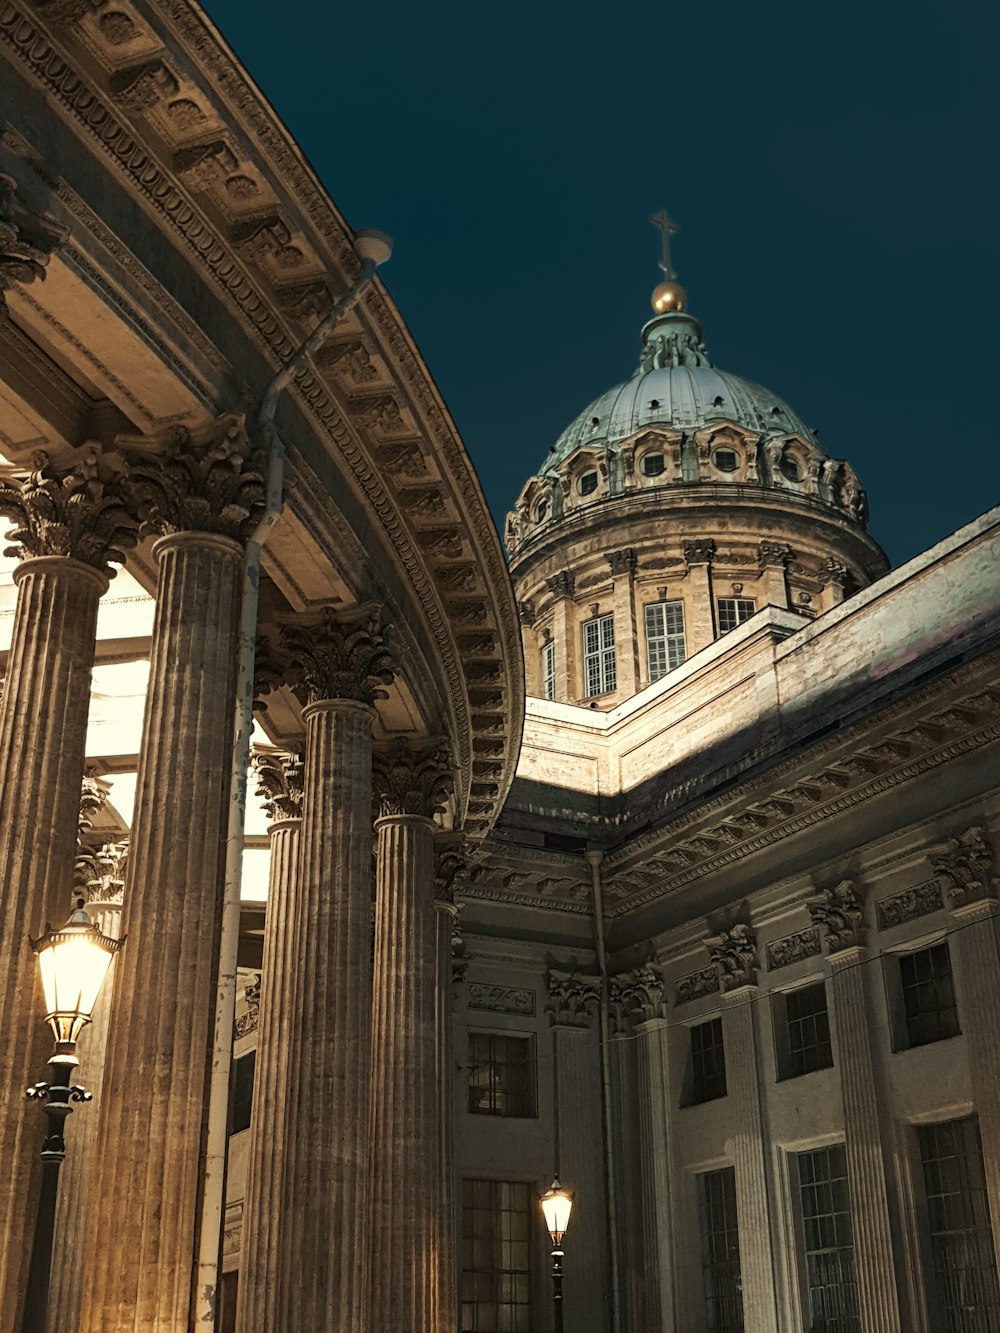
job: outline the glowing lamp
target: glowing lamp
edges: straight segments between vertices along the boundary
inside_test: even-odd
[[[572,1196],[560,1184],[557,1176],[548,1190],[541,1198],[540,1202],[550,1236],[554,1247],[558,1248],[568,1227],[573,1204]]]
[[[30,942],[38,958],[47,1011],[47,1019],[57,1044],[76,1042],[83,1027],[90,1021],[100,991],[121,941],[103,935],[84,909],[83,899],[79,899],[76,908],[63,926],[54,930],[48,926],[44,935]]]

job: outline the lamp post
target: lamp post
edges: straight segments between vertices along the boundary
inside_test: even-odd
[[[41,1103],[48,1121],[42,1147],[42,1178],[22,1324],[22,1333],[45,1333],[46,1328],[59,1169],[65,1156],[64,1123],[74,1104],[89,1101],[93,1094],[70,1081],[79,1065],[75,1050],[81,1030],[91,1019],[94,1006],[113,959],[122,942],[103,935],[85,911],[82,897],[66,923],[55,931],[47,925],[44,935],[29,942],[38,958],[49,1023],[55,1042],[55,1051],[49,1060],[51,1082],[40,1082],[27,1090],[28,1097]]]
[[[554,1321],[554,1333],[563,1333],[563,1275],[562,1262],[564,1255],[562,1241],[568,1227],[574,1198],[561,1186],[557,1175],[547,1192],[539,1199],[552,1244],[552,1266]]]

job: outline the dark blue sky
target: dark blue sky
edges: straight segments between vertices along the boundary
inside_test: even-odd
[[[827,452],[850,459],[870,492],[871,530],[898,564],[998,501],[995,318],[1000,305],[998,130],[995,63],[999,32],[993,4],[888,0],[812,5],[786,0],[682,4],[543,0],[482,6],[465,1],[296,4],[281,9],[260,0],[209,0],[208,10],[298,140],[351,224],[390,230],[397,250],[383,273],[456,419],[498,521],[564,426],[602,390],[631,375],[656,273],[657,238],[646,217],[665,203],[682,226],[673,257],[716,364],[764,383],[817,428]]]

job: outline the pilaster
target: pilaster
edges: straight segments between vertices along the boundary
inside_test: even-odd
[[[238,1293],[237,1328],[264,1329],[278,1328],[279,1265],[285,1144],[289,1106],[297,1094],[297,1074],[288,1063],[289,1029],[296,1005],[300,942],[292,926],[303,918],[296,906],[299,892],[298,859],[303,796],[304,766],[300,755],[258,751],[252,757],[259,795],[263,797],[269,820],[270,868],[261,979],[253,1102],[250,1131]]]
[[[574,591],[575,580],[571,573],[563,572],[547,580],[547,585],[555,600],[552,615],[552,634],[555,644],[555,698],[562,702],[575,702],[579,700],[583,688],[580,676],[580,662],[579,629],[575,612]]]
[[[733,1114],[734,1159],[744,1318],[746,1333],[778,1333],[774,1274],[772,1260],[773,1246],[766,1151],[760,1092],[756,1013],[759,991],[756,982],[756,942],[753,930],[745,923],[738,923],[706,943],[718,971],[726,1009],[724,1016],[727,1085]]]
[[[617,689],[625,698],[632,697],[639,689],[639,645],[636,622],[634,587],[637,559],[635,551],[630,548],[609,554],[608,559],[614,581],[613,608],[616,641]]]
[[[847,1170],[851,1199],[855,1266],[863,1327],[873,1333],[901,1333],[885,1166],[863,969],[866,960],[864,910],[861,894],[851,881],[844,881],[813,898],[808,905],[814,923],[825,931],[832,986],[836,1061],[840,1076],[844,1111]]]
[[[959,968],[961,1026],[967,1042],[975,1105],[979,1121],[995,1250],[1000,1268],[1000,1097],[997,1090],[1000,1086],[1000,953],[996,932],[1000,915],[992,844],[985,828],[974,826],[934,850],[929,858],[956,927],[952,938]]]
[[[684,594],[686,617],[686,656],[691,656],[714,641],[716,634],[716,616],[712,582],[712,563],[715,553],[715,542],[711,539],[685,541],[683,548],[686,571]]]

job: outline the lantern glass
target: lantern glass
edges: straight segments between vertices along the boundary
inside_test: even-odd
[[[546,1224],[554,1246],[559,1246],[568,1227],[573,1204],[572,1196],[560,1184],[559,1179],[555,1178],[550,1188],[542,1197],[540,1201]]]
[[[38,959],[49,1024],[57,1042],[75,1042],[86,1023],[90,1021],[100,991],[120,942],[103,935],[87,914],[81,901],[64,926],[55,930],[50,929],[32,944]]]

